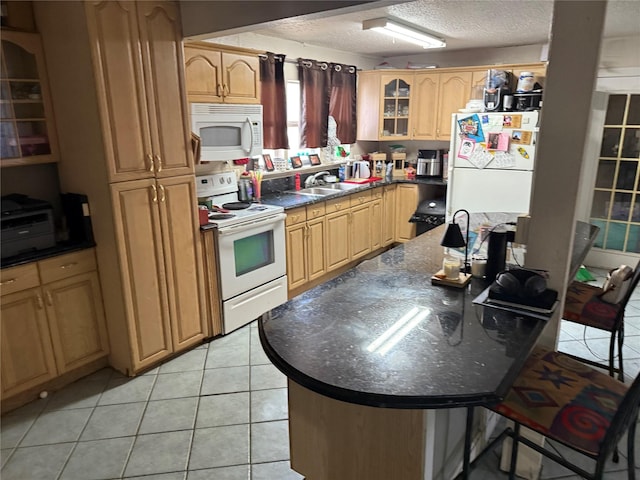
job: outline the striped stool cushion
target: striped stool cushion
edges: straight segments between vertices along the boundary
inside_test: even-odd
[[[627,390],[628,386],[614,379],[560,353],[536,347],[530,356],[518,377],[502,403],[491,408],[501,414],[550,438],[558,440],[594,456],[598,454],[605,433]]]
[[[612,304],[602,301],[599,297],[602,292],[602,288],[575,281],[569,285],[565,298],[565,304],[563,318],[578,323],[588,326],[610,331],[614,329],[616,316],[621,308],[619,304]]]

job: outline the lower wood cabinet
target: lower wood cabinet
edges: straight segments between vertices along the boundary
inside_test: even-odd
[[[63,255],[21,266],[5,269],[0,272],[2,295],[0,302],[2,316],[0,320],[2,339],[1,394],[4,399],[36,387],[67,373],[107,356],[109,351],[102,297],[93,248]]]
[[[395,210],[396,206],[396,184],[392,185],[387,185],[383,187],[382,206],[382,246],[385,247],[394,243],[396,236],[395,230],[396,230],[395,220],[396,216]]]
[[[292,290],[299,287],[312,280],[321,276],[326,272],[325,251],[325,238],[326,224],[324,203],[320,203],[309,206],[297,208],[287,212],[286,228],[288,289]]]
[[[409,221],[419,203],[419,190],[417,185],[400,183],[396,187],[395,234],[396,241],[401,242],[405,242],[410,240],[416,236],[416,224]]]
[[[348,196],[326,201],[326,239],[325,243],[327,272],[331,271],[348,264],[351,260],[350,233],[349,225],[350,219],[350,201]]]
[[[122,342],[128,345],[130,358],[111,358],[115,368],[136,372],[153,365],[174,352],[183,350],[203,340],[209,334],[204,302],[204,280],[199,221],[195,207],[197,202],[194,177],[189,175],[155,180],[149,179],[116,183],[111,186],[113,207],[127,320],[127,331],[112,333],[112,342]]]

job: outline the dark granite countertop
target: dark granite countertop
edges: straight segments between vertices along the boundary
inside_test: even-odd
[[[267,193],[262,196],[260,202],[269,205],[280,206],[287,210],[313,204],[363,191],[382,186],[400,183],[406,183],[420,185],[428,185],[445,186],[448,184],[441,178],[426,178],[407,179],[397,178],[389,180],[382,179],[382,180],[355,186],[355,187],[348,190],[336,190],[334,194],[330,195],[316,195],[298,194],[293,190],[278,190]],[[210,230],[216,228],[214,224],[209,224],[200,227],[202,231]]]
[[[439,227],[363,263],[343,274],[294,298],[262,318],[259,323],[260,339],[267,355],[282,372],[294,381],[320,394],[347,402],[382,407],[405,408],[443,408],[499,401],[513,381],[544,326],[544,321],[511,312],[472,304],[472,300],[487,286],[485,281],[474,279],[466,289],[431,285],[430,276],[440,268],[443,254],[439,243],[445,227]],[[384,336],[394,339],[393,329],[398,334],[406,333],[393,346]],[[401,323],[413,314],[412,320]]]
[[[37,261],[89,248],[92,248],[96,246],[94,242],[85,241],[79,242],[67,241],[69,242],[59,242],[56,246],[41,250],[34,250],[0,260],[0,268],[7,268]]]
[[[307,195],[297,194],[293,191],[286,191],[270,193],[265,195],[261,198],[261,202],[270,205],[282,206],[285,210],[298,207],[312,204],[339,197],[386,185],[401,183],[406,183],[420,185],[433,185],[444,186],[448,184],[440,178],[426,178],[407,179],[397,178],[389,180],[382,179],[382,180],[360,185],[348,190],[336,190],[335,194],[329,195]]]

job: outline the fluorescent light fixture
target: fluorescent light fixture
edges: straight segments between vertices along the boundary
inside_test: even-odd
[[[387,18],[377,18],[363,21],[363,30],[369,29],[386,34],[399,39],[416,44],[425,48],[442,48],[446,46],[446,42],[442,39],[436,37],[412,26],[404,24],[395,20],[391,20]]]

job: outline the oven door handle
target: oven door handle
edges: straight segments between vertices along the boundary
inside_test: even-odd
[[[222,227],[218,229],[218,233],[222,236],[241,232],[265,225],[274,224],[285,221],[286,215],[287,214],[281,213],[275,215],[264,218],[258,219],[252,221],[226,227]]]

